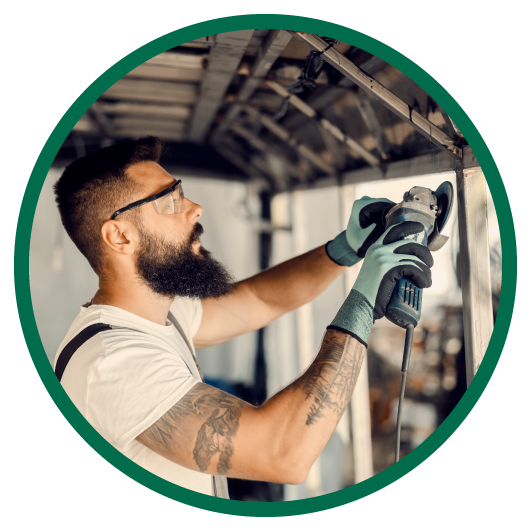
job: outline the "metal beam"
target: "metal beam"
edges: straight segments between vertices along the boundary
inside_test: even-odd
[[[232,121],[238,117],[242,109],[240,103],[248,102],[263,79],[267,74],[273,64],[290,41],[292,37],[289,33],[283,30],[271,30],[263,41],[257,52],[250,72],[250,76],[246,78],[237,95],[237,101],[233,103],[214,135],[214,140],[219,139],[221,135],[228,127]]]
[[[162,81],[140,80],[123,78],[119,80],[102,95],[103,99],[109,98],[110,99],[163,103],[186,104],[190,105],[194,103],[196,99],[198,91],[196,84],[179,83]]]
[[[457,160],[446,156],[444,152],[439,151],[438,153],[424,155],[410,159],[388,163],[385,167],[384,178],[380,170],[372,168],[366,168],[342,173],[341,177],[344,184],[351,184],[376,181],[391,179],[425,175],[456,170]],[[469,146],[463,147],[463,167],[466,169],[478,168],[479,164],[474,154]],[[317,179],[311,183],[311,188],[323,188],[337,185],[336,178],[327,177]],[[304,184],[294,185],[291,189],[306,189],[308,186]]]
[[[249,105],[244,105],[243,108],[251,117],[257,120],[270,131],[294,149],[301,156],[305,158],[314,165],[329,175],[336,175],[336,169],[327,163],[305,144],[300,143],[294,138],[292,134],[283,127],[275,122],[272,118],[261,113],[256,109]]]
[[[126,102],[95,102],[99,104],[99,108],[104,114],[120,115],[130,117],[138,117],[143,116],[147,118],[152,117],[160,118],[164,121],[175,120],[187,120],[191,115],[191,108],[186,106],[167,105]],[[96,104],[94,103],[91,108]]]
[[[266,180],[260,171],[246,161],[235,152],[233,148],[225,143],[218,142],[212,145],[216,151],[227,160],[235,166],[237,167],[261,188],[268,188],[269,186]]]
[[[364,91],[361,90],[356,92],[350,91],[349,94],[354,100],[369,131],[383,160],[387,161],[390,157],[390,146],[383,128],[367,95]]]
[[[171,52],[164,52],[143,63],[144,65],[168,67],[173,68],[196,69],[200,70],[204,69],[204,64],[208,57],[208,52],[202,53],[193,53]]]
[[[460,273],[463,302],[464,336],[466,363],[466,372],[468,387],[480,365],[490,340],[493,329],[493,315],[487,213],[487,198],[485,178],[480,168],[466,169],[459,167],[456,171],[457,178],[458,220],[460,240]]]
[[[194,83],[201,83],[204,73],[204,69],[197,69],[172,67],[150,64],[146,62],[134,69],[125,76],[127,78],[132,78],[149,79],[181,82]]]
[[[319,131],[322,139],[330,156],[338,170],[341,171],[345,168],[347,156],[342,147],[343,144],[336,139],[333,135],[324,129],[320,127]]]
[[[287,89],[273,81],[266,81],[266,84],[283,98],[289,98],[289,102],[296,108],[324,129],[330,133],[347,147],[349,151],[362,157],[367,163],[376,168],[380,168],[380,161],[350,136],[345,133],[338,127],[322,116],[314,109],[297,96],[289,93]]]
[[[215,44],[210,50],[207,70],[202,81],[199,100],[196,105],[189,132],[189,140],[202,143],[221,104],[248,44],[255,30],[243,30],[223,33],[217,35]]]
[[[284,168],[284,173],[293,175],[302,181],[306,179],[300,179],[301,169],[297,167],[283,156],[272,152],[271,146],[248,129],[238,123],[234,123],[230,125],[230,130],[247,141],[251,145],[266,156],[276,160],[278,164]]]
[[[460,158],[460,150],[453,140],[444,132],[399,98],[375,79],[367,74],[334,48],[327,49],[328,45],[325,41],[316,35],[300,32],[290,32],[313,50],[322,52],[322,58],[367,92],[371,93],[376,99],[405,121],[406,121],[438,147],[455,158]]]
[[[461,132],[457,126],[455,125],[453,121],[445,111],[440,107],[439,108],[446,124],[450,132],[450,136],[455,140],[458,140],[459,138],[463,138],[463,136]]]
[[[344,76],[335,86],[330,86],[324,91],[318,94],[313,94],[308,98],[308,102],[315,110],[322,111],[334,103],[335,101],[346,93],[350,91],[349,89],[355,85],[351,80]],[[388,64],[374,56],[369,59],[360,65],[360,68],[370,75],[372,75]],[[297,117],[288,118],[286,125],[290,128],[298,126],[301,122],[295,119],[300,117],[296,116]]]
[[[274,184],[274,188],[273,191],[278,192],[285,191],[287,187],[287,182],[283,175],[276,171],[270,165],[268,160],[260,155],[253,155],[250,159],[251,164],[261,171],[263,173],[269,176],[269,177]]]

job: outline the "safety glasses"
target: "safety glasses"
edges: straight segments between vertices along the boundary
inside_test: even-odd
[[[183,182],[179,179],[170,187],[154,195],[132,203],[118,210],[112,214],[110,220],[114,220],[117,216],[126,211],[134,209],[153,201],[157,213],[162,215],[177,214],[182,213],[183,209],[183,204],[184,194],[181,182]]]

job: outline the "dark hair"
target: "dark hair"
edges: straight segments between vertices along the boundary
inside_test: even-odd
[[[163,142],[158,137],[150,136],[134,141],[126,142],[101,149],[78,159],[68,166],[54,186],[56,201],[64,228],[81,253],[85,256],[96,273],[100,274],[103,257],[100,232],[102,224],[108,220],[114,211],[132,202],[134,189],[132,181],[128,179],[125,172],[128,167],[143,161],[159,161],[163,146]]]

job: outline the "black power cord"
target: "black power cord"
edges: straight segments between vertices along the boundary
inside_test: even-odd
[[[412,344],[413,340],[414,328],[413,324],[408,324],[406,327],[406,333],[404,349],[404,353],[402,367],[402,377],[400,393],[398,405],[397,417],[396,438],[395,460],[396,464],[399,460],[400,452],[401,419],[402,406],[405,390],[407,373],[408,371],[411,353]]]

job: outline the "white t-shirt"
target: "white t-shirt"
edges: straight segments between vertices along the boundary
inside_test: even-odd
[[[152,425],[185,395],[201,378],[187,345],[178,331],[171,322],[167,321],[165,326],[154,323],[122,309],[105,305],[92,305],[81,309],[60,346],[55,359],[67,344],[83,329],[95,323],[103,323],[132,329],[112,329],[95,335],[77,350],[66,367],[61,382],[67,394],[82,414],[103,437],[126,456],[141,466],[164,479],[191,490],[206,494],[213,495],[212,476],[182,467],[157,454],[135,440],[137,436]],[[177,297],[169,309],[183,329],[190,343],[199,328],[202,317],[202,306],[200,302]]]

